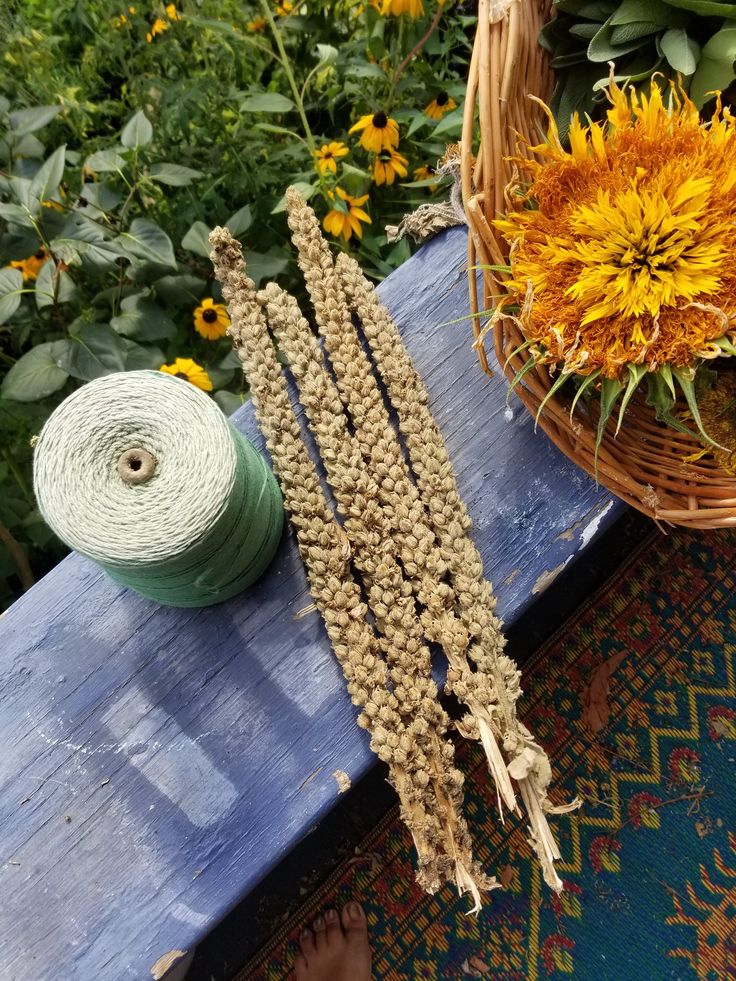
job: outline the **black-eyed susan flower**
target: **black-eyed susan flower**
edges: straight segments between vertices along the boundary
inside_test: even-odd
[[[319,149],[315,151],[315,165],[316,169],[321,176],[325,176],[329,172],[336,174],[337,170],[336,160],[347,155],[349,151],[348,147],[343,143],[339,141],[334,141],[323,145]]]
[[[156,36],[162,34],[169,29],[169,22],[161,17],[156,17],[152,25],[150,30],[146,35],[146,39],[149,44],[152,43]]]
[[[347,243],[354,233],[358,239],[362,238],[363,232],[361,222],[371,224],[371,219],[362,207],[368,199],[368,194],[356,197],[350,196],[341,187],[336,187],[337,201],[331,192],[329,196],[333,202],[333,206],[323,220],[323,226],[325,230],[336,237],[342,236]]]
[[[349,130],[350,135],[361,131],[360,145],[369,152],[378,153],[383,149],[389,149],[398,147],[399,141],[399,133],[398,126],[395,120],[389,117],[382,111],[362,116]]]
[[[294,11],[294,4],[288,0],[280,0],[282,1],[276,5],[276,13],[278,17],[287,17]]]
[[[400,154],[394,149],[384,149],[380,151],[375,160],[373,170],[373,176],[374,180],[377,185],[385,184],[389,185],[393,184],[396,176],[403,177],[407,177],[407,158]]]
[[[437,120],[441,119],[447,112],[451,111],[457,107],[457,103],[449,96],[447,92],[442,91],[425,107],[424,112],[428,117]]]
[[[175,4],[171,3],[166,5],[165,10],[166,16],[172,21],[177,21],[181,19],[179,13],[176,8]]]
[[[200,335],[209,340],[215,340],[224,336],[230,324],[230,319],[226,307],[222,304],[215,303],[213,299],[208,297],[203,300],[201,304],[195,308],[193,315],[194,327]]]
[[[428,165],[425,164],[413,169],[413,177],[415,181],[424,181],[436,176],[437,173],[435,169]],[[428,191],[433,192],[438,188],[439,184],[437,183],[433,183],[427,186]]]
[[[183,379],[203,391],[208,392],[213,391],[213,385],[211,380],[205,369],[194,361],[190,359],[176,358],[172,364],[162,364],[159,370],[164,373]]]
[[[412,19],[417,19],[424,14],[423,0],[384,0],[383,7],[383,11],[384,15],[389,14],[395,16],[399,16],[406,14]]]
[[[266,22],[265,18],[259,16],[248,22],[246,26],[248,31],[252,33],[258,33],[263,32],[266,26]]]
[[[49,254],[42,248],[35,253],[21,260],[15,260],[10,262],[10,267],[20,270],[25,281],[35,281],[42,266],[48,260]]]

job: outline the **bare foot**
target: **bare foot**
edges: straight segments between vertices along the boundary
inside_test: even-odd
[[[312,929],[304,928],[299,939],[301,953],[295,958],[295,969],[296,981],[371,981],[371,954],[368,938],[366,916],[361,906],[355,902],[347,903],[340,916],[334,908],[328,910],[314,921]]]

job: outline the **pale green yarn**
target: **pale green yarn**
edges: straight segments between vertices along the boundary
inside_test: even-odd
[[[254,582],[270,563],[281,536],[284,509],[278,485],[260,454],[224,417],[210,398],[184,380],[158,372],[140,371],[104,376],[77,390],[56,409],[41,432],[34,456],[34,486],[42,515],[59,537],[72,548],[99,563],[112,578],[161,604],[186,607],[209,605],[227,599]],[[153,476],[139,483],[126,483],[117,467],[122,456],[132,450],[140,450],[154,458]]]

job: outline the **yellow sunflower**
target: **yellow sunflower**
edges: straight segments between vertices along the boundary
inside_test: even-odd
[[[156,17],[151,27],[150,31],[146,34],[146,39],[149,44],[153,42],[154,39],[157,35],[162,34],[169,29],[169,22],[160,17]]]
[[[399,141],[399,131],[395,119],[388,117],[382,110],[375,113],[362,116],[349,130],[350,134],[362,131],[360,139],[360,145],[369,152],[378,153],[383,149],[389,149],[398,147]]]
[[[226,307],[222,304],[215,303],[213,299],[208,297],[203,300],[201,305],[196,307],[193,314],[194,327],[201,336],[209,340],[216,340],[224,336],[230,324],[230,319]]]
[[[368,199],[368,194],[356,197],[351,196],[338,186],[335,190],[339,200],[335,201],[333,193],[328,194],[335,206],[328,212],[323,221],[323,228],[336,237],[342,236],[347,243],[353,233],[360,239],[363,233],[361,222],[371,224],[371,219],[362,207]]]
[[[400,154],[395,149],[384,149],[379,152],[374,162],[373,173],[374,180],[377,185],[385,184],[389,185],[393,184],[396,176],[403,177],[407,177],[407,158]]]
[[[457,103],[449,96],[447,92],[442,91],[425,107],[424,112],[428,117],[437,120],[441,119],[447,112],[457,108]]]
[[[576,115],[569,130],[570,152],[563,149],[550,113],[549,143],[533,149],[538,160],[517,162],[530,174],[531,182],[518,199],[521,207],[495,223],[511,245],[512,281],[507,284],[515,304],[522,306],[524,335],[541,345],[547,361],[564,362],[565,370],[586,374],[599,370],[604,377],[619,378],[628,364],[641,364],[653,371],[662,365],[689,367],[695,359],[724,353],[721,339],[733,333],[736,309],[736,123],[729,111],[718,108],[709,123],[701,123],[696,106],[673,86],[667,106],[655,81],[649,95],[626,94],[612,83],[608,93],[611,104],[606,123],[582,124]]]
[[[406,14],[412,19],[417,19],[423,15],[424,9],[422,0],[384,0],[383,5],[383,15],[389,14],[395,16],[399,16]]]
[[[18,269],[22,272],[24,281],[35,281],[42,266],[48,260],[49,254],[41,247],[35,254],[31,255],[24,259],[11,261],[9,265],[13,268]]]
[[[315,151],[315,165],[316,169],[321,176],[325,176],[329,172],[336,174],[337,172],[336,159],[348,155],[349,151],[348,147],[343,143],[338,141],[334,141],[324,145]]]
[[[204,368],[190,359],[176,358],[172,364],[166,365],[161,365],[159,370],[164,373],[177,377],[189,382],[203,391],[208,392],[212,391],[213,387],[211,379]]]

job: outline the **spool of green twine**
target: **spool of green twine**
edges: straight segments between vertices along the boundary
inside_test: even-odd
[[[277,482],[260,454],[227,420],[210,398],[186,381],[155,371],[138,371],[105,376],[82,387],[65,400],[48,419],[35,446],[34,485],[41,513],[54,532],[71,548],[97,562],[116,581],[161,604],[183,607],[207,606],[228,599],[257,580],[269,565],[279,542],[283,523],[283,504]]]

